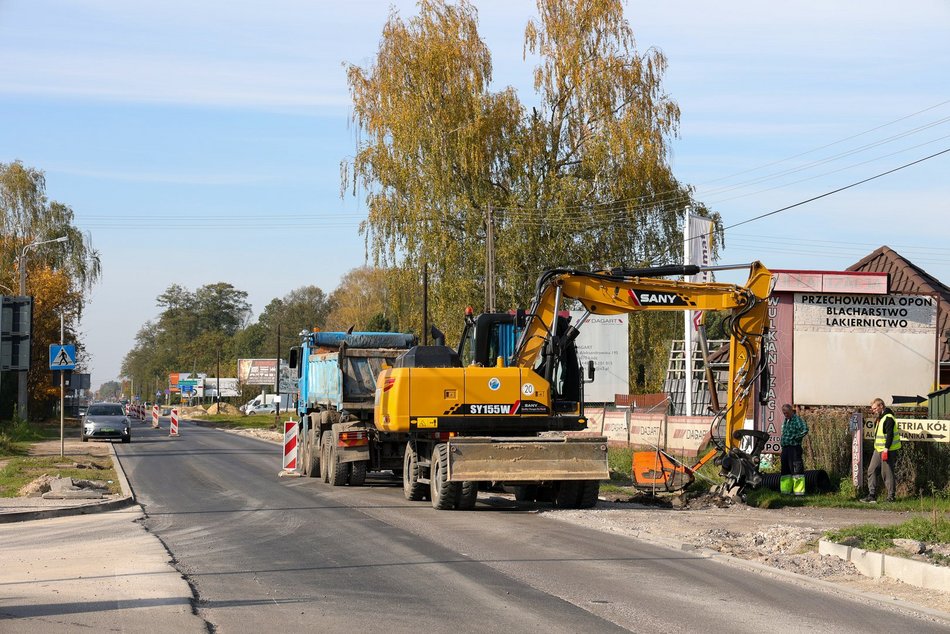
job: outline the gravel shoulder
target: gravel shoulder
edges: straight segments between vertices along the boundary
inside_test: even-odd
[[[802,508],[761,509],[738,505],[724,508],[700,502],[691,507],[681,509],[659,508],[642,504],[602,501],[592,510],[549,510],[541,513],[546,518],[569,522],[605,532],[649,539],[669,540],[707,549],[781,570],[832,583],[847,588],[894,598],[918,606],[950,613],[950,589],[944,592],[919,588],[887,578],[871,579],[860,574],[851,563],[832,556],[820,556],[816,544],[826,531],[861,524],[896,525],[914,517],[913,513],[856,509]]]

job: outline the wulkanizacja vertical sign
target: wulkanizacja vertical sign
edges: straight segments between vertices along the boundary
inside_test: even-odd
[[[762,353],[765,357],[768,374],[767,392],[765,396],[765,405],[755,427],[766,431],[770,434],[765,449],[765,453],[781,453],[780,441],[784,419],[780,410],[783,404],[792,402],[792,391],[791,384],[792,362],[790,346],[790,334],[792,330],[793,311],[792,298],[787,295],[773,295],[767,300],[770,327],[763,341]]]

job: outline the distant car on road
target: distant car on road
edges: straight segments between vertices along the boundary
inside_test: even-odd
[[[246,407],[245,413],[249,415],[258,414],[275,414],[277,410],[276,409],[276,405],[272,403],[250,406]]]
[[[94,403],[89,405],[82,420],[81,439],[84,443],[91,439],[118,439],[125,443],[131,442],[131,422],[125,413],[124,407],[118,403]]]

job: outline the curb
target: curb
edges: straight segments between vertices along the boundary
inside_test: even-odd
[[[120,462],[115,452],[113,444],[109,442],[109,450],[123,497],[116,499],[112,499],[96,503],[77,506],[61,507],[29,511],[5,513],[0,514],[0,524],[89,514],[110,511],[125,508],[135,504],[136,500]]]
[[[934,590],[944,590],[950,587],[950,568],[936,566],[916,560],[893,556],[835,543],[822,539],[819,543],[819,553],[823,555],[831,555],[852,563],[862,575],[872,578],[889,577],[917,587]]]

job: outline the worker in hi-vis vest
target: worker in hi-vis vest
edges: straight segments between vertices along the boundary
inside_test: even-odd
[[[886,408],[882,399],[876,397],[871,404],[871,412],[877,417],[874,440],[874,452],[868,467],[867,483],[868,487],[868,494],[862,501],[872,503],[876,502],[877,472],[881,472],[887,492],[887,501],[891,502],[895,500],[896,490],[896,478],[894,472],[898,451],[901,447],[900,436],[895,417],[890,409]]]
[[[781,447],[781,467],[780,490],[782,494],[792,494],[802,497],[805,493],[805,475],[803,456],[802,441],[809,431],[806,423],[795,411],[791,404],[784,404],[782,410],[785,419],[782,426]]]

